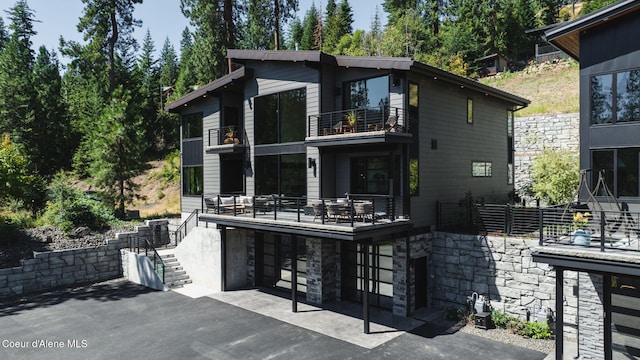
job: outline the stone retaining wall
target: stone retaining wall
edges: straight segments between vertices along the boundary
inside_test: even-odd
[[[134,232],[118,233],[115,239],[107,239],[105,245],[99,247],[45,252],[35,252],[33,259],[21,260],[21,266],[9,268],[0,269],[0,298],[18,296],[29,293],[40,292],[60,287],[99,282],[122,277],[127,268],[123,263],[120,249],[128,246],[130,237],[143,237],[160,242],[168,241],[167,222],[163,220],[148,221],[146,226],[137,226]]]
[[[579,154],[579,113],[574,113],[570,114],[541,115],[528,117],[516,117],[514,120],[514,162],[515,174],[514,183],[516,191],[528,202],[534,201],[522,195],[522,189],[527,186],[530,181],[530,168],[533,161],[545,149],[564,150],[568,150]]]
[[[481,295],[488,295],[494,309],[525,319],[527,310],[531,311],[531,317],[534,321],[539,309],[555,308],[555,272],[549,265],[532,262],[531,251],[537,244],[537,240],[529,239],[466,235],[435,232],[432,235],[434,285],[432,303],[435,307],[446,308],[458,308],[466,306],[467,297],[476,292]],[[577,286],[577,273],[565,270],[564,279],[564,314],[566,333],[575,335],[575,328],[577,312],[577,300],[574,294]]]

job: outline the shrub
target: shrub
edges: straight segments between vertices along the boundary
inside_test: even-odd
[[[498,310],[493,310],[491,315],[492,319],[494,325],[498,328],[506,329],[508,326],[509,321],[513,318],[513,317],[509,315]]]
[[[63,231],[67,232],[76,227],[80,226],[84,226],[94,229],[104,228],[116,220],[112,208],[104,204],[97,198],[67,185],[69,179],[64,175],[60,174],[55,177],[49,189],[49,203],[43,216],[42,221],[46,224],[60,227]]]
[[[535,322],[528,322],[517,332],[521,335],[535,339],[547,339],[551,337],[551,329],[547,323]]]
[[[571,201],[579,185],[580,178],[578,157],[567,151],[560,151],[544,150],[542,154],[535,158],[531,167],[532,190],[536,197],[551,205],[565,203]]]

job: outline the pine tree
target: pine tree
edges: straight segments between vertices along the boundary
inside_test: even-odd
[[[34,61],[34,56],[31,47],[31,39],[36,33],[33,29],[34,16],[32,11],[28,6],[25,0],[21,0],[8,12],[11,23],[9,27],[11,33],[4,50],[0,55],[0,133],[10,133],[15,143],[29,152],[25,153],[30,161],[36,156],[33,151],[32,126],[34,120],[35,98],[32,69]]]
[[[304,30],[302,23],[299,18],[295,17],[290,24],[289,29],[286,45],[287,49],[295,49],[300,47],[301,41],[303,36]]]
[[[157,62],[153,57],[155,51],[155,47],[149,30],[147,30],[135,68],[137,84],[137,94],[140,99],[138,104],[140,115],[143,117],[145,126],[145,140],[149,154],[155,153],[162,150],[163,144],[163,129],[161,121],[158,115],[159,99],[161,95]]]
[[[338,43],[340,36],[339,21],[337,7],[335,0],[328,0],[327,5],[325,9],[325,16],[323,28],[322,50],[327,53],[332,53],[335,47]]]
[[[306,13],[303,22],[303,31],[302,36],[300,42],[300,48],[303,50],[319,50],[318,44],[320,43],[315,35],[316,35],[316,30],[319,25],[321,26],[321,22],[319,21],[320,15],[317,8],[315,6],[313,3],[309,9]]]
[[[270,5],[272,0],[249,0],[247,7],[247,19],[245,25],[245,32],[243,44],[244,48],[260,50],[266,50],[275,48],[271,29],[273,29],[274,23]]]
[[[133,181],[134,177],[140,174],[144,170],[145,162],[139,155],[144,149],[142,116],[137,115],[137,109],[133,106],[130,93],[119,87],[113,92],[112,99],[103,110],[101,117],[95,124],[96,128],[88,137],[92,145],[89,149],[88,155],[91,160],[89,167],[93,182],[107,192],[116,205],[116,213],[120,218],[124,218],[126,203],[132,200],[139,186]]]
[[[187,26],[183,31],[180,46],[180,50],[181,54],[178,69],[178,76],[176,82],[175,91],[170,99],[175,99],[190,92],[197,83],[196,77],[191,65],[191,59],[193,50],[192,45],[193,45],[191,32],[189,30]]]
[[[59,70],[60,66],[55,53],[49,53],[45,47],[41,45],[33,68],[35,97],[35,104],[34,121],[32,127],[33,142],[32,146],[34,151],[33,162],[40,174],[49,178],[61,169],[70,167],[70,163],[75,147],[70,140],[70,127],[65,105],[62,100],[62,80]]]

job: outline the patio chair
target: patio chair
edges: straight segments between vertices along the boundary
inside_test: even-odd
[[[314,217],[313,221],[315,222],[316,218],[320,217],[322,219],[326,219],[328,218],[327,214],[327,210],[325,206],[324,208],[323,205],[321,201],[313,201],[312,204],[313,211]]]
[[[397,130],[398,124],[398,117],[394,115],[390,115],[384,125],[385,132],[386,131],[390,132],[394,132]]]

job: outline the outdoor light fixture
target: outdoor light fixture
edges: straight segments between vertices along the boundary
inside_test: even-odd
[[[312,166],[315,170],[316,166],[316,162],[315,159],[309,157],[308,160],[308,168],[312,168]]]

